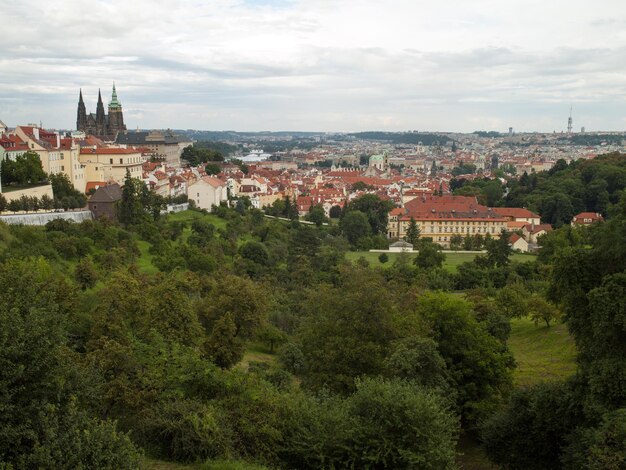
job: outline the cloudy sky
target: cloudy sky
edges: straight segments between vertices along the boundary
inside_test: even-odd
[[[78,90],[82,87],[88,111],[95,111],[98,88],[102,88],[106,106],[114,80],[129,128],[189,128],[213,130],[313,130],[318,131],[403,130],[472,131],[476,130],[563,131],[572,104],[575,129],[585,126],[587,130],[626,130],[626,2],[622,0],[436,0],[179,0],[0,0],[0,119],[10,126],[41,121],[48,128],[74,128]]]

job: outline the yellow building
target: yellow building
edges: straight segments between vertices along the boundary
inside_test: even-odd
[[[507,219],[498,214],[490,208],[478,204],[476,197],[454,196],[426,196],[409,201],[404,207],[392,210],[388,219],[388,237],[403,239],[413,218],[420,230],[420,237],[430,239],[446,248],[450,246],[450,239],[457,234],[464,238],[470,236],[480,235],[484,237],[488,234],[494,238],[499,238],[502,230],[506,228]]]
[[[82,147],[80,150],[79,160],[85,169],[85,177],[87,182],[105,182],[114,181],[119,184],[123,185],[127,169],[130,173],[131,177],[141,179],[143,159],[141,151],[135,149],[119,148]]]
[[[48,174],[57,174],[62,173],[66,175],[78,191],[84,192],[86,183],[84,168],[80,163],[79,158],[79,146],[70,138],[63,138],[56,132],[50,132],[36,126],[18,126],[15,131],[16,135],[25,142],[29,150],[36,152],[40,158],[44,172]]]

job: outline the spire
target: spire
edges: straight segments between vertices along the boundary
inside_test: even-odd
[[[80,131],[85,131],[87,123],[86,110],[82,94],[82,88],[79,93],[79,100],[77,110],[77,120],[76,129]]]
[[[112,92],[112,98],[110,103],[109,104],[109,108],[121,108],[121,104],[118,100],[115,85],[115,83],[113,83]]]
[[[105,135],[106,120],[105,113],[100,91],[99,89],[98,98],[96,113],[96,117],[97,135]]]

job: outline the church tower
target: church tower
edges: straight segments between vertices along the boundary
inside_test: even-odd
[[[101,136],[105,136],[107,133],[107,124],[104,110],[104,106],[102,100],[100,90],[99,90],[97,106],[96,113],[96,135]]]
[[[118,100],[115,85],[113,82],[112,94],[112,98],[108,106],[108,135],[115,135],[119,132],[122,132],[126,130],[126,126],[124,124],[122,108],[121,104]]]
[[[82,92],[82,88],[79,93],[79,99],[77,113],[77,118],[76,129],[79,131],[86,131],[87,124],[87,120],[86,109],[83,99]]]

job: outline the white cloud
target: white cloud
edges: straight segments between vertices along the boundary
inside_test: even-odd
[[[429,2],[410,0],[301,0],[147,1],[24,0],[17,2],[0,1],[3,17],[0,32],[0,116],[11,125],[42,119],[48,127],[73,127],[78,88],[82,86],[88,108],[94,109],[98,86],[108,100],[111,81],[116,81],[129,126],[257,130],[299,129],[308,130],[419,129],[473,131],[479,126],[551,131],[563,129],[570,103],[574,105],[576,123],[591,129],[621,129],[624,125],[623,113],[626,71],[626,5],[617,0],[603,0],[601,7],[590,9],[587,1],[494,0]]]

